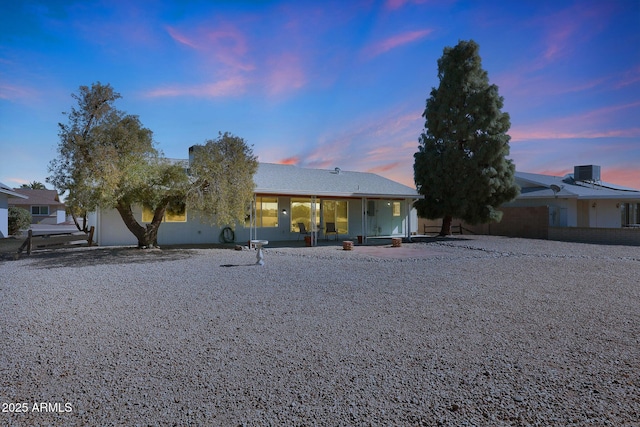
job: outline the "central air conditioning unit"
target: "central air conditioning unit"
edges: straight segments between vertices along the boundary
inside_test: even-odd
[[[593,181],[601,181],[601,170],[600,166],[594,165],[583,165],[581,166],[574,166],[574,181],[586,181],[588,182]]]

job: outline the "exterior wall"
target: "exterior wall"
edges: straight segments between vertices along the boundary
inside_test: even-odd
[[[590,210],[590,227],[601,228],[619,228],[622,226],[619,202],[615,200],[598,200],[589,202]]]
[[[158,245],[189,244],[214,244],[221,243],[220,237],[221,227],[212,226],[195,214],[187,211],[187,222],[163,222],[158,231]],[[116,210],[101,210],[100,212],[90,214],[88,218],[89,226],[94,225],[96,229],[95,239],[101,246],[137,245],[137,240],[127,228]],[[257,235],[252,238],[276,241],[289,241],[302,240],[298,230],[291,231],[291,197],[281,195],[278,199],[278,218],[277,227],[257,228]],[[384,227],[380,226],[380,230],[404,236],[408,226],[406,213],[410,203],[406,200],[398,200],[401,204],[400,217],[393,217],[391,207],[387,205],[388,200],[370,200],[375,204],[378,213],[382,210],[389,215],[367,217],[368,222],[371,218],[377,218],[378,224],[382,221],[387,221]],[[348,234],[339,234],[338,240],[354,239],[363,232],[362,221],[362,199],[332,199],[328,198],[325,200],[348,200]],[[250,238],[250,229],[242,224],[235,226],[235,243],[246,244]],[[142,214],[140,207],[134,207],[133,212],[135,217],[140,221]],[[318,239],[325,239],[322,221],[318,231]],[[412,220],[413,232],[417,227],[417,220]],[[412,215],[417,219],[417,214],[413,210]],[[335,237],[331,234],[330,239]]]
[[[8,237],[8,198],[6,194],[0,194],[0,238]]]
[[[32,215],[32,224],[58,224],[66,221],[65,209],[60,209],[56,206],[49,206],[49,215]]]
[[[640,246],[640,228],[602,228],[580,227],[549,227],[549,240],[568,241],[575,242],[601,244],[621,245]]]

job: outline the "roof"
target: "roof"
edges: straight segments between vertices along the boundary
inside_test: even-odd
[[[515,178],[516,182],[521,188],[521,193],[518,199],[552,198],[554,197],[584,199],[604,199],[627,200],[640,200],[640,190],[624,187],[613,184],[600,181],[589,182],[575,181],[572,173],[562,177],[539,174],[520,172],[515,172]]]
[[[372,173],[348,171],[344,171],[337,168],[332,170],[304,168],[290,165],[267,163],[260,163],[254,178],[256,186],[255,192],[259,194],[272,194],[310,196],[368,197],[383,198],[422,198],[415,189]]]
[[[21,196],[25,196],[29,199],[25,201],[10,197],[9,203],[13,205],[38,205],[59,206],[64,207],[64,203],[60,202],[59,196],[56,190],[41,190],[20,188],[12,190],[20,195],[15,197],[26,198]]]
[[[0,193],[5,194],[11,197],[26,199],[29,197],[18,193],[8,186],[7,185],[0,182]]]

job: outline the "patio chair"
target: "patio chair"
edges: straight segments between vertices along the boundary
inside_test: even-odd
[[[304,223],[300,222],[298,224],[299,230],[298,241],[300,238],[300,236],[305,235],[310,235],[310,232],[306,230],[306,227]]]
[[[328,235],[331,234],[335,234],[336,236],[336,242],[338,239],[338,232],[335,226],[335,223],[331,222],[327,222],[326,224],[325,233],[325,239],[328,240]]]

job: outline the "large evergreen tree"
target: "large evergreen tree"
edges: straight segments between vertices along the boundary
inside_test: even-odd
[[[257,161],[251,150],[242,139],[229,134],[220,135],[218,139],[208,141],[201,157],[192,168],[193,176],[187,176],[184,164],[169,162],[155,146],[151,130],[143,127],[138,117],[117,110],[113,104],[121,96],[108,85],[94,83],[91,88],[82,85],[78,94],[73,96],[79,105],[68,114],[69,124],[60,124],[58,155],[50,164],[51,175],[48,179],[58,190],[69,191],[66,202],[77,211],[91,211],[99,207],[116,209],[127,227],[137,238],[139,247],[153,247],[157,245],[157,233],[167,210],[182,211],[186,208],[200,211],[204,218],[216,217],[211,222],[229,224],[232,220],[242,221],[253,194],[253,176],[257,168]],[[150,223],[140,223],[134,214],[133,206],[144,206],[153,212]]]
[[[414,179],[419,193],[426,197],[416,203],[419,216],[431,219],[443,218],[440,235],[451,235],[451,220],[455,217],[474,224],[500,220],[503,214],[495,208],[517,197],[519,190],[514,181],[515,165],[506,157],[509,153],[509,115],[502,111],[503,99],[498,93],[498,86],[489,84],[487,72],[482,69],[478,45],[473,41],[460,41],[454,48],[446,47],[442,56],[438,61],[438,76],[440,83],[438,88],[432,88],[423,116],[426,120],[418,151],[414,155]]]

